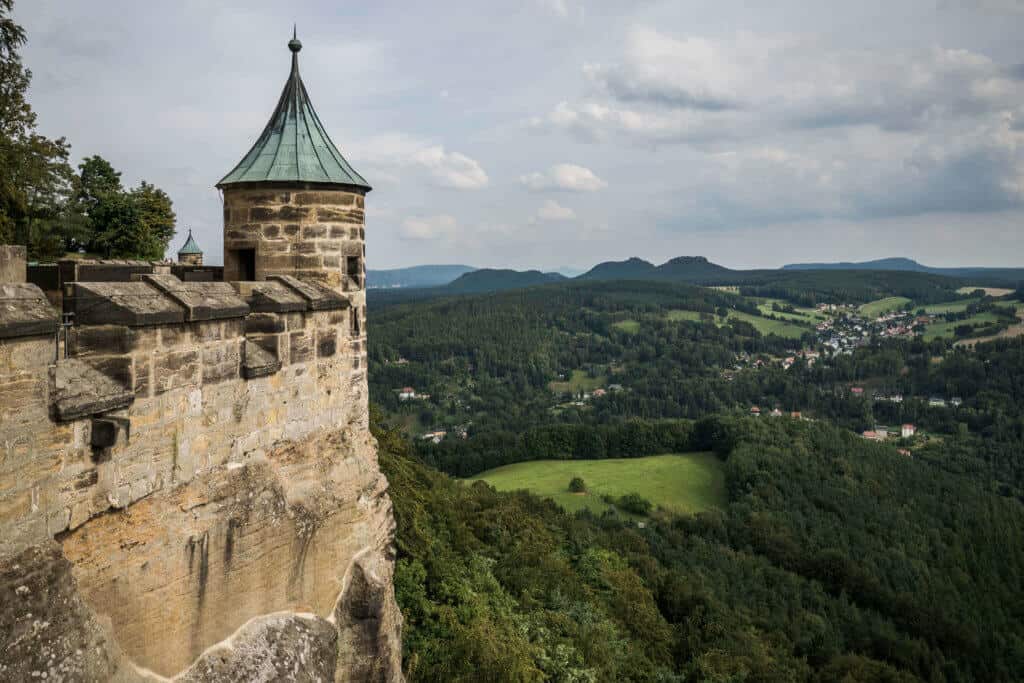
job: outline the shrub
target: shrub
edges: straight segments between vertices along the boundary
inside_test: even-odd
[[[574,477],[570,480],[568,488],[570,492],[575,493],[582,493],[587,491],[586,486],[584,480],[580,477]]]
[[[640,515],[647,515],[653,507],[653,503],[636,493],[629,493],[620,497],[617,502],[618,507],[629,513]]]

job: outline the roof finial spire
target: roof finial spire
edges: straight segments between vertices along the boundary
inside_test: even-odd
[[[302,48],[302,44],[297,38],[297,25],[293,24],[293,38],[288,44],[289,49],[294,53],[298,53]]]

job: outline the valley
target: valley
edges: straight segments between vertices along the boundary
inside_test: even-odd
[[[751,284],[711,285],[659,280],[565,280],[472,294],[433,291],[414,300],[380,300],[370,319],[370,389],[377,435],[398,518],[399,560],[395,583],[421,676],[429,679],[454,665],[503,672],[533,665],[561,646],[599,680],[650,680],[639,671],[727,680],[738,675],[758,680],[1013,680],[1024,629],[1012,606],[1024,568],[1024,460],[1024,337],[1010,337],[1021,300],[1018,289],[992,296],[954,279],[930,274],[793,271]],[[608,660],[589,649],[594,627],[617,635],[617,657]],[[581,629],[559,620],[566,608],[591,620]],[[500,649],[476,651],[495,634],[502,633]],[[451,600],[470,620],[445,615]],[[967,349],[961,343],[980,330],[987,335]],[[508,629],[530,622],[529,638]],[[460,651],[459,665],[444,651]],[[629,593],[628,606],[613,596]]]

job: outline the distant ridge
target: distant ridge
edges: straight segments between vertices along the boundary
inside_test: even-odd
[[[576,278],[580,280],[619,280],[650,279],[657,269],[653,264],[637,257],[633,257],[623,261],[610,261],[601,263]]]
[[[559,273],[547,273],[536,270],[518,271],[507,269],[480,269],[462,275],[453,282],[444,287],[444,292],[456,294],[490,292],[521,288],[564,281],[569,279]]]
[[[405,268],[367,271],[367,288],[430,287],[435,287],[447,285],[466,273],[476,270],[473,266],[462,265],[422,265]]]
[[[718,281],[739,272],[711,262],[704,256],[680,256],[672,259],[659,266],[635,257],[619,262],[606,262],[599,264],[579,277],[578,280],[649,280],[697,283],[707,281]]]
[[[919,272],[952,277],[967,278],[975,277],[985,279],[1024,280],[1024,268],[962,267],[933,267],[924,265],[912,259],[903,257],[892,257],[881,259],[859,262],[810,263],[786,264],[781,270],[874,270]]]

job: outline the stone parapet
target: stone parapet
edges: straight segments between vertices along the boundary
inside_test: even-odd
[[[31,284],[22,283],[18,284],[0,284],[0,339],[31,336],[51,336],[55,334],[59,323],[59,317],[41,289]]]

